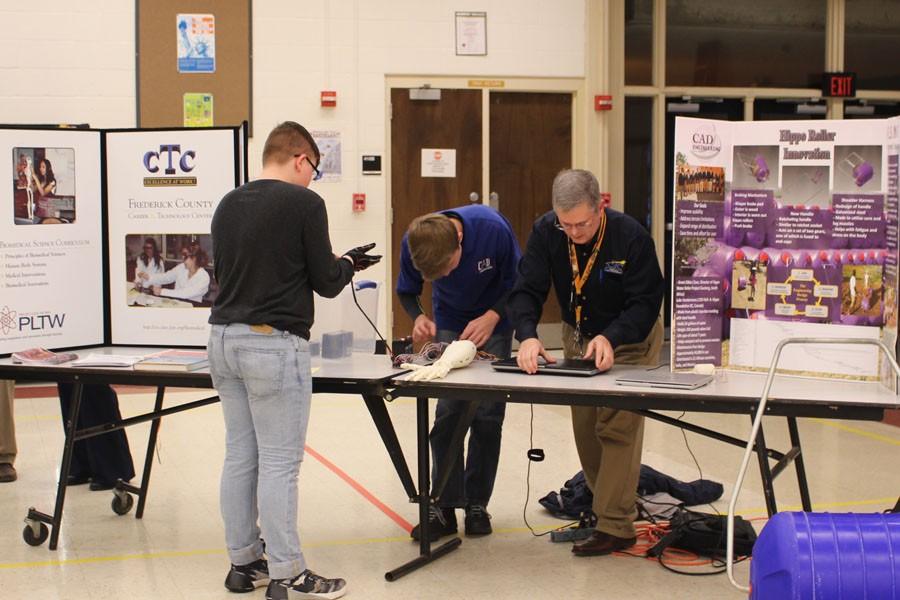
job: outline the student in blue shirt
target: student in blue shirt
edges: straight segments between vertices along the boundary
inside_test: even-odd
[[[508,221],[496,210],[484,205],[470,205],[414,218],[402,242],[400,270],[396,290],[403,307],[414,321],[413,342],[470,340],[479,348],[500,358],[508,358],[511,352],[512,328],[506,317],[506,300],[514,284],[521,253],[517,240]],[[482,402],[470,427],[466,463],[460,449],[445,489],[436,506],[431,508],[429,519],[431,542],[457,531],[456,508],[465,508],[465,535],[486,535],[491,533],[490,516],[486,510],[492,491],[499,461],[502,422],[505,414],[505,403]],[[436,410],[435,422],[430,434],[435,475],[442,466],[454,429],[465,407],[465,402],[439,398]],[[418,300],[425,280],[432,281],[433,318],[424,313]],[[419,539],[419,525],[411,531],[412,539]]]

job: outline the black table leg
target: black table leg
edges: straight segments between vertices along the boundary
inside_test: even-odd
[[[363,394],[363,398],[369,411],[378,432],[386,448],[397,473],[406,492],[410,502],[416,502],[418,498],[418,493],[407,464],[394,427],[386,408],[384,399],[380,396]]]
[[[47,530],[43,524],[47,524],[51,526],[49,549],[56,550],[58,542],[65,499],[67,484],[76,437],[77,425],[82,397],[83,386],[81,382],[76,380],[73,386],[73,392],[68,419],[66,423],[64,449],[60,470],[54,511],[52,515],[48,515],[30,507],[26,519],[27,526],[24,540],[31,545],[41,545]],[[28,530],[33,531],[38,528],[38,536],[28,536]]]
[[[138,500],[135,518],[142,518],[149,486],[149,483],[159,430],[161,423],[161,416],[152,420],[148,441],[143,472],[139,488],[122,482],[117,483],[116,489],[123,489],[133,493],[138,496]],[[154,413],[158,412],[162,409],[165,390],[164,386],[158,386],[156,396],[154,408]]]
[[[418,557],[385,574],[385,580],[390,581],[395,581],[401,577],[445,555],[456,548],[461,544],[461,539],[456,537],[432,550],[430,541],[429,512],[431,501],[429,491],[430,486],[429,449],[429,423],[428,398],[417,398],[417,445],[418,467],[418,492],[417,497],[419,505],[419,553]]]
[[[762,424],[760,424],[756,441],[756,450],[768,515],[770,517],[777,513],[777,506],[775,498],[773,482],[774,479],[769,465],[766,451],[767,449]]]
[[[796,454],[794,458],[794,463],[796,470],[802,507],[805,512],[811,512],[812,508],[803,458],[796,417],[787,417],[788,428],[792,446],[792,450],[796,450]]]

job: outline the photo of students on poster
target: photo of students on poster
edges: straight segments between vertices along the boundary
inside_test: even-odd
[[[51,224],[73,223],[75,219],[75,149],[68,148],[14,147],[12,152],[13,164],[13,220],[16,225]]]
[[[210,234],[128,234],[125,239],[127,295],[125,300],[130,307],[181,308],[210,307],[215,299],[218,289],[214,282]]]

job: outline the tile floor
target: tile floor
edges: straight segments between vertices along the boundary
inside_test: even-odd
[[[308,562],[319,573],[348,579],[348,598],[377,599],[567,598],[571,599],[742,598],[724,576],[688,577],[669,573],[651,560],[619,556],[573,558],[568,544],[556,544],[528,532],[522,515],[540,532],[562,524],[537,505],[537,498],[558,487],[579,469],[566,408],[534,406],[534,446],[544,448],[548,459],[532,465],[526,505],[526,478],[530,407],[510,404],[505,425],[501,466],[492,503],[494,536],[464,540],[461,547],[437,562],[389,584],[383,574],[417,555],[417,548],[407,536],[417,517],[417,507],[407,500],[362,402],[353,396],[316,395],[308,439],[309,451],[300,474],[300,530]],[[53,503],[63,437],[56,396],[16,399],[19,481],[0,486],[0,597],[56,599],[236,599],[221,585],[228,567],[218,506],[218,479],[222,460],[223,428],[218,404],[165,418],[162,426],[145,517],[115,516],[110,507],[112,492],[90,492],[85,485],[69,489],[58,551],[26,545],[22,538],[23,520],[29,505],[49,513]],[[818,510],[875,512],[894,505],[900,487],[897,464],[900,429],[883,424],[803,419],[800,424],[813,500]],[[682,480],[694,480],[699,474],[679,429],[647,421],[643,462]],[[724,513],[743,450],[688,433],[687,438],[705,476],[725,484],[726,494],[715,506]],[[413,400],[400,399],[389,407],[414,474],[414,408]],[[745,517],[762,518],[765,513],[758,477],[751,467],[738,510]],[[749,434],[750,418],[695,414],[691,420],[741,438]],[[120,405],[126,417],[152,408],[152,390],[122,390]],[[776,493],[782,509],[799,507],[796,480],[789,474],[776,481]],[[138,471],[143,460],[149,425],[138,425],[127,430]],[[772,447],[784,447],[788,437],[782,420],[767,420],[767,437]],[[169,401],[199,398],[201,391],[171,391]],[[738,579],[747,582],[749,571],[745,562],[737,567]],[[261,590],[242,598],[264,597]],[[338,472],[359,485],[353,487]]]

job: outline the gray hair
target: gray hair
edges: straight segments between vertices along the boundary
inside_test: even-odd
[[[560,172],[555,178],[552,185],[552,208],[557,211],[566,212],[583,203],[588,203],[591,208],[596,209],[599,205],[600,197],[599,184],[595,176],[590,171],[579,169],[567,169]]]

